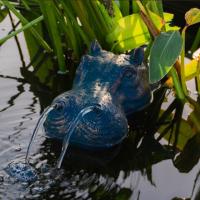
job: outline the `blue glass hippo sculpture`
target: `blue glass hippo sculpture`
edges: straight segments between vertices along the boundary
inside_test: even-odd
[[[63,140],[65,136],[69,133],[70,123],[71,125],[83,109],[88,107],[93,108],[83,116],[79,120],[70,139],[69,143],[78,147],[93,150],[103,149],[111,147],[120,143],[127,136],[128,128],[127,117],[131,114],[144,108],[151,100],[151,92],[147,76],[147,69],[143,63],[143,49],[141,48],[136,49],[128,55],[125,54],[117,55],[101,49],[100,45],[96,41],[92,43],[89,54],[82,57],[80,64],[77,69],[75,78],[72,89],[60,95],[53,101],[52,106],[57,105],[54,109],[49,112],[44,123],[44,129],[47,135],[47,136]]]

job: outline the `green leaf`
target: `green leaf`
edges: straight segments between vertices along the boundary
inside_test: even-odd
[[[149,69],[150,77],[150,82],[152,83],[156,82],[160,80],[168,73],[178,57],[182,49],[182,39],[180,34],[179,31],[169,31],[167,32],[162,32],[155,40],[150,51],[150,71]]]
[[[196,8],[194,8],[190,9],[187,13],[186,11],[185,18],[185,19],[187,23],[187,25],[192,25],[200,22],[200,9]]]

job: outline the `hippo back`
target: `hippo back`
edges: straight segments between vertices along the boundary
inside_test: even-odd
[[[79,66],[76,72],[75,79],[73,85],[73,89],[80,88],[87,88],[88,91],[93,91],[94,95],[101,95],[102,92],[108,91],[111,95],[114,103],[120,105],[127,116],[128,115],[142,109],[145,106],[150,103],[152,97],[147,75],[148,69],[143,63],[144,54],[143,52],[143,48],[136,49],[129,54],[124,54],[116,55],[110,52],[101,49],[98,43],[93,43],[93,47],[91,49],[90,55],[83,56]]]

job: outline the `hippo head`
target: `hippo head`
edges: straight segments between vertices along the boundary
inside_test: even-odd
[[[70,139],[70,143],[82,148],[93,149],[100,149],[110,147],[120,143],[126,136],[128,131],[127,116],[141,109],[150,102],[151,94],[147,78],[147,70],[143,63],[143,48],[136,49],[128,55],[125,54],[117,55],[102,49],[96,41],[91,44],[90,54],[83,56],[83,57],[77,70],[72,90],[66,92],[55,98],[52,104],[55,108],[48,113],[44,126],[45,132],[50,137],[62,139],[72,130],[72,124],[74,125],[73,132]]]

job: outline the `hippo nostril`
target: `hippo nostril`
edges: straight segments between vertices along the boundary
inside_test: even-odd
[[[93,111],[97,112],[101,110],[102,108],[100,104],[96,104],[93,109]]]
[[[64,107],[64,102],[56,102],[53,106],[53,108],[59,112],[63,111]]]
[[[95,104],[95,106],[93,108],[93,112],[95,112],[98,116],[101,112],[102,114],[102,106],[99,104]]]

